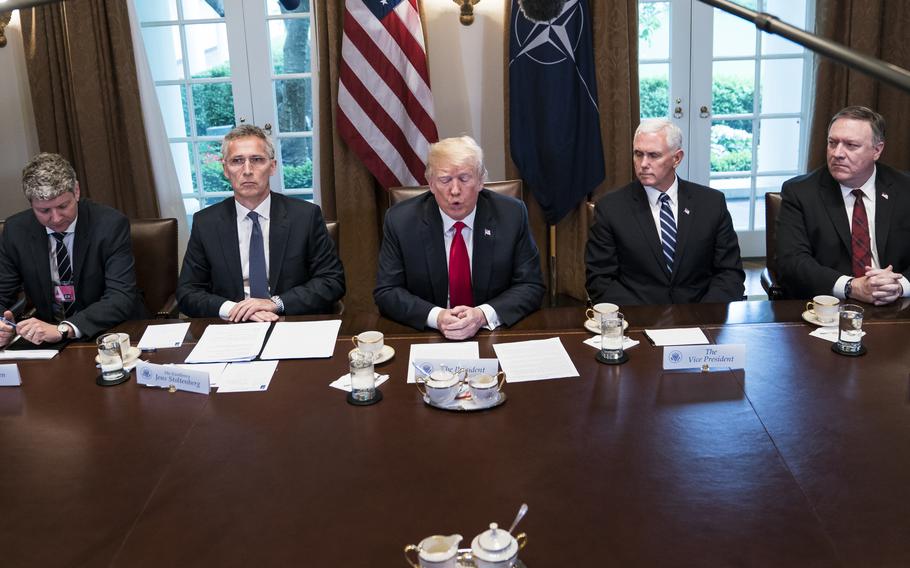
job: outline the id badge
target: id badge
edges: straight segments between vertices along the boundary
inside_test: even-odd
[[[73,284],[63,284],[54,286],[54,294],[55,300],[59,303],[71,303],[75,301],[75,290]]]

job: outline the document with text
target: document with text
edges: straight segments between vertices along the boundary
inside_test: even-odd
[[[274,360],[272,361],[256,361],[232,363],[225,368],[218,381],[218,393],[243,392],[262,392],[268,389],[272,377],[280,361]]]
[[[332,357],[340,328],[341,320],[328,320],[324,321],[292,322],[280,322],[276,323],[262,352],[260,359],[264,360],[279,359],[325,358]]]
[[[578,377],[579,374],[559,338],[494,344],[493,348],[497,355],[500,365],[506,376],[506,381],[511,383],[549,379]]]
[[[255,322],[253,323],[223,324],[214,324],[208,326],[197,344],[187,358],[186,363],[249,361],[255,358],[261,350],[266,335],[271,324],[267,322]]]
[[[180,347],[190,326],[189,322],[184,323],[162,324],[147,326],[138,344],[139,349],[144,350],[170,348]]]

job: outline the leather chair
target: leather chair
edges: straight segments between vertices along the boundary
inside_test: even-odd
[[[136,219],[130,220],[132,251],[135,261],[135,269],[136,281],[144,303],[150,314],[157,318],[176,318],[178,313],[175,294],[178,275],[178,231],[177,220],[173,218],[163,219]]]
[[[487,182],[483,185],[488,190],[520,200],[523,198],[523,182],[519,179],[514,180],[510,180],[491,182]],[[389,188],[388,193],[388,207],[420,195],[429,190],[429,185],[422,186],[398,187]],[[382,220],[384,218],[385,210],[380,212]]]
[[[587,201],[585,209],[586,217],[587,225],[586,225],[589,232],[594,223],[595,217],[595,212],[596,202]]]
[[[325,221],[325,222],[328,233],[334,244],[336,253],[340,256],[340,236],[339,221]],[[342,300],[339,300],[335,303],[332,315],[343,315],[344,311],[344,305]]]
[[[778,300],[786,298],[786,291],[780,286],[776,255],[776,223],[781,207],[781,192],[767,192],[765,196],[766,240],[766,267],[762,272],[760,278],[761,284],[768,296],[769,300]]]
[[[20,293],[16,301],[9,309],[14,315],[17,321],[24,318],[23,317],[27,311],[31,310],[29,304],[23,292]],[[5,219],[0,220],[0,235],[1,237],[5,226]]]

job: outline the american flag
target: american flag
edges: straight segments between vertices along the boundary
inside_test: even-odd
[[[341,137],[360,158],[384,188],[425,184],[425,161],[430,143],[438,140],[423,34],[416,0],[346,0],[343,27],[342,54],[339,77],[337,124]]]

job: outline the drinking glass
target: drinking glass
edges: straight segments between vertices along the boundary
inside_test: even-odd
[[[96,340],[98,351],[98,357],[102,372],[102,379],[106,381],[113,381],[123,377],[123,365],[119,333],[109,333],[101,336]]]
[[[619,312],[613,312],[602,317],[601,322],[601,339],[602,343],[601,350],[602,357],[609,360],[617,360],[623,358],[623,325],[624,315]]]
[[[837,348],[842,351],[848,353],[854,353],[859,352],[862,348],[862,331],[863,315],[864,311],[862,307],[854,304],[845,304],[840,307],[839,314],[839,330]]]
[[[375,395],[375,377],[374,372],[373,353],[355,349],[349,353],[349,364],[352,389],[352,399],[362,402],[372,400]]]

